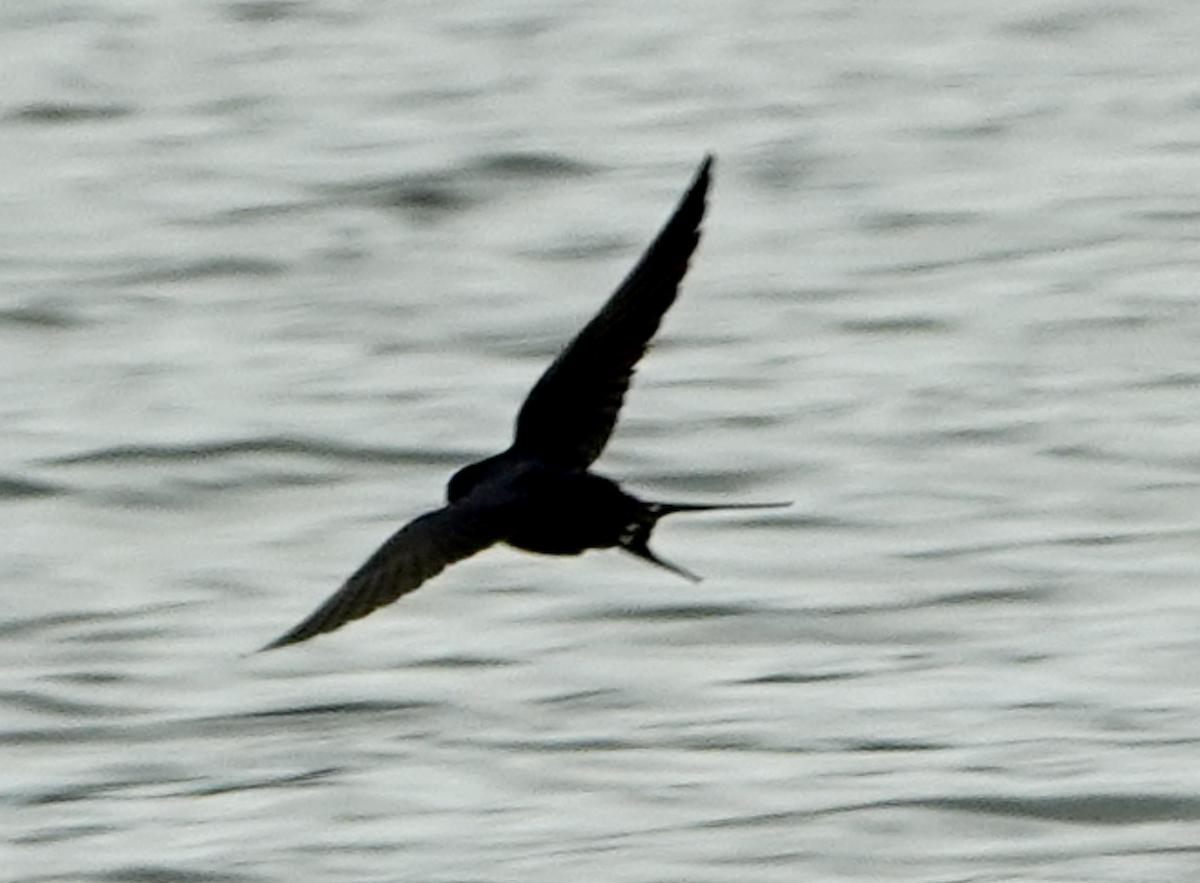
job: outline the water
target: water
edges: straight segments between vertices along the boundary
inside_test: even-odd
[[[1198,513],[1200,377],[1196,364],[1200,13],[1193,4],[730,2],[685,3],[8,2],[1,8],[0,279],[0,635],[0,879],[16,881],[812,881],[1193,881],[1200,866]],[[270,655],[249,653],[308,613],[397,525],[437,503],[453,468],[504,445],[523,392],[637,257],[709,148],[720,156],[705,237],[682,296],[640,373],[602,470],[651,498],[797,501],[787,512],[679,517],[661,527],[657,548],[709,578],[697,587],[610,552],[557,561],[497,549],[454,568],[399,605],[323,639]]]

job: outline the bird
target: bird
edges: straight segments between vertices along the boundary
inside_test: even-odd
[[[680,512],[786,506],[790,503],[695,504],[645,501],[623,490],[618,483],[591,470],[612,435],[634,371],[676,296],[700,237],[714,157],[708,153],[699,166],[692,183],[651,245],[596,315],[581,330],[538,379],[519,410],[512,443],[505,451],[459,469],[448,482],[446,505],[416,518],[397,531],[311,615],[261,650],[271,650],[304,641],[357,620],[415,590],[450,565],[500,543],[530,552],[561,556],[614,547],[697,583],[701,577],[658,556],[649,546],[650,535],[661,517]]]

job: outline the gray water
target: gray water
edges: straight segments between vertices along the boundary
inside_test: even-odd
[[[1195,881],[1200,873],[1200,63],[1200,7],[1189,0],[1138,3],[789,0],[678,2],[180,2],[4,0],[0,15],[0,871],[3,881],[559,883],[563,881]],[[269,655],[250,652],[306,615],[400,523],[438,504],[453,469],[504,446],[524,391],[636,259],[709,149],[719,156],[706,233],[682,295],[641,370],[601,470],[651,499],[797,502],[790,511],[675,517],[657,533],[658,550],[708,577],[697,587],[614,552],[551,560],[498,549],[456,567],[401,603],[327,637]]]

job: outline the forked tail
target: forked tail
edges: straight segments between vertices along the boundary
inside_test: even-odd
[[[678,565],[663,559],[650,549],[648,545],[651,533],[659,519],[667,515],[682,512],[747,509],[781,508],[792,505],[789,501],[768,503],[713,504],[647,503],[643,518],[627,527],[625,534],[620,539],[620,547],[631,554],[693,582],[699,582],[703,579],[698,575]]]

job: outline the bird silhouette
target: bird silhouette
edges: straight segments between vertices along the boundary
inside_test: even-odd
[[[708,504],[646,502],[622,490],[617,483],[588,470],[609,441],[635,368],[675,297],[698,241],[713,161],[711,154],[704,159],[691,186],[662,230],[610,299],[540,377],[518,412],[514,442],[506,451],[462,468],[449,480],[447,505],[417,518],[396,532],[312,615],[262,649],[267,650],[303,641],[362,617],[412,591],[450,565],[500,542],[536,554],[575,555],[589,549],[616,547],[695,582],[700,577],[655,555],[647,543],[659,519],[675,512],[784,506],[788,503]]]

